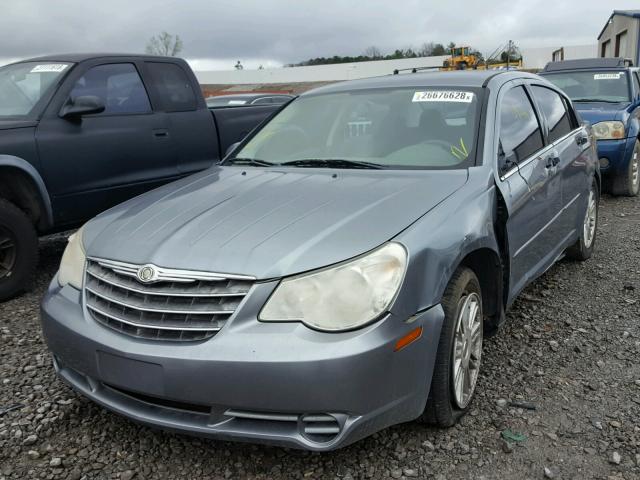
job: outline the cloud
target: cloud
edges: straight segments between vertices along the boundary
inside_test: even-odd
[[[521,47],[558,46],[593,43],[613,8],[600,0],[569,1],[565,0],[494,0],[455,2],[436,2],[432,0],[369,0],[365,3],[340,0],[112,0],[106,2],[91,2],[75,0],[3,0],[0,34],[0,59],[19,58],[62,52],[143,52],[148,38],[162,31],[180,35],[184,43],[183,55],[195,65],[206,65],[210,68],[230,69],[239,58],[248,69],[259,65],[276,66],[319,56],[359,54],[373,44],[386,53],[398,48],[417,47],[427,41],[472,45],[487,54],[512,39]],[[615,0],[617,9],[637,7],[637,0]]]

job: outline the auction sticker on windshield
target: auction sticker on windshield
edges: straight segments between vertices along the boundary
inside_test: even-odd
[[[43,64],[37,65],[29,72],[31,73],[38,73],[53,72],[58,73],[63,71],[69,66],[66,64]]]
[[[475,93],[466,91],[440,90],[430,90],[432,91],[415,92],[413,97],[412,102],[453,102],[472,103]]]
[[[601,80],[616,79],[620,79],[621,77],[621,73],[607,73],[603,74],[594,74],[594,80]]]

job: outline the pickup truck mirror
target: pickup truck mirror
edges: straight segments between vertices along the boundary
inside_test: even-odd
[[[95,96],[78,96],[72,101],[70,100],[62,109],[60,113],[60,117],[67,119],[78,118],[84,115],[100,113],[105,110],[105,105],[99,97]]]
[[[229,155],[241,142],[235,142],[228,147],[225,153],[225,157]]]

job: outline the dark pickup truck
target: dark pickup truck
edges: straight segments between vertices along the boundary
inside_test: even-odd
[[[164,57],[106,54],[94,55],[59,55],[28,60],[0,68],[0,300],[7,299],[27,287],[37,264],[38,236],[75,227],[102,211],[148,190],[206,168],[219,161],[230,146],[239,141],[258,124],[282,106],[278,105],[208,109],[194,74],[184,60]]]

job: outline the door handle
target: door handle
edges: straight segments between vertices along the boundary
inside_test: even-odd
[[[157,129],[153,130],[154,137],[160,137],[160,138],[169,136],[169,134],[168,130],[162,129]]]
[[[576,143],[580,146],[584,145],[585,144],[589,141],[588,136],[581,134],[580,134],[575,137]]]
[[[556,153],[552,153],[546,158],[546,162],[545,167],[548,169],[555,167],[560,163],[560,158],[558,154]]]

